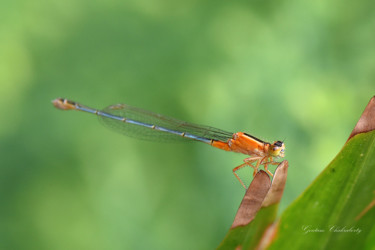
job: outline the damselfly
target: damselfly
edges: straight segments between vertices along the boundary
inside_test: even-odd
[[[272,160],[276,158],[284,157],[285,144],[281,141],[276,141],[272,143],[268,143],[246,133],[241,132],[233,133],[207,126],[198,125],[182,121],[169,117],[123,104],[118,104],[110,106],[102,110],[98,110],[87,107],[73,101],[61,98],[58,98],[52,101],[55,107],[64,110],[77,110],[95,114],[100,117],[103,122],[110,127],[128,136],[150,140],[159,140],[166,141],[180,139],[199,141],[220,149],[244,154],[251,156],[244,159],[244,163],[234,168],[233,172],[236,177],[244,187],[246,189],[245,185],[236,172],[238,170],[245,166],[249,166],[254,168],[253,176],[256,174],[260,165],[264,165],[265,171],[273,177],[272,173],[268,169],[268,165],[278,165],[279,163]]]

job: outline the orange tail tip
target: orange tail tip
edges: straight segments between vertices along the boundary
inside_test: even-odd
[[[56,98],[58,99],[54,99],[52,102],[55,107],[62,110],[69,110],[76,109],[75,104],[75,103],[66,99],[62,98]]]

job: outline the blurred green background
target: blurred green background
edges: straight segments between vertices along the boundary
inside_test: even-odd
[[[200,143],[172,144],[147,142],[125,137],[102,127],[95,116],[77,112],[63,112],[55,109],[50,102],[54,98],[65,97],[95,108],[102,108],[111,104],[124,103],[199,124],[203,124],[234,132],[244,131],[268,141],[286,140],[286,158],[290,163],[288,180],[281,206],[282,211],[304,190],[340,150],[369,100],[375,93],[375,18],[373,1],[230,1],[93,1],[44,1],[9,0],[0,2],[0,249],[213,249],[220,243],[230,226],[245,191],[232,174],[232,168],[240,164],[245,156],[218,150]],[[249,184],[252,170],[244,169],[239,173]]]

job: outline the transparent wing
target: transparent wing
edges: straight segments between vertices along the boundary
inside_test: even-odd
[[[99,119],[108,127],[127,136],[134,137],[140,139],[162,141],[166,142],[171,141],[186,140],[186,137],[170,132],[171,131],[179,132],[180,134],[185,133],[193,135],[197,137],[216,140],[225,141],[232,138],[233,133],[227,132],[216,128],[189,123],[173,118],[148,111],[138,108],[123,104],[118,104],[107,107],[101,111],[118,117],[122,117],[128,120],[132,120],[137,122],[137,124],[127,123],[118,119],[114,119],[99,114]],[[163,131],[150,128],[150,125],[154,125],[158,127],[163,128],[170,131]]]

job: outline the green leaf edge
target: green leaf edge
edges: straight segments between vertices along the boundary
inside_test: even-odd
[[[361,133],[354,136],[347,142],[339,153],[334,159],[326,168],[310,185],[282,214],[277,228],[278,232],[278,236],[271,244],[269,249],[301,249],[307,247],[311,247],[313,242],[315,249],[326,249],[342,247],[345,249],[349,244],[357,249],[361,249],[366,248],[373,249],[374,242],[373,238],[368,236],[374,235],[375,209],[364,215],[367,219],[361,218],[357,223],[355,219],[374,197],[371,191],[375,191],[375,158],[369,156],[375,156],[375,131],[365,133]],[[334,226],[340,219],[342,223],[349,223],[349,226],[360,227],[362,231],[357,237],[353,237],[353,234],[328,232],[328,234],[320,233],[307,233],[308,237],[304,236],[303,226],[307,226],[314,222],[317,227],[327,230],[330,226]],[[315,200],[315,204],[311,204],[314,188],[322,183],[327,184],[336,180],[339,173],[346,173],[346,180],[339,180],[345,183],[341,192],[339,187],[335,190],[326,190],[329,195],[324,204],[319,204],[318,200]],[[370,167],[365,170],[370,171],[369,176],[372,174],[374,178],[368,180],[367,184],[371,183],[372,187],[367,186],[363,187],[355,185],[362,173],[363,166],[366,162]],[[353,189],[363,189],[363,202],[345,201],[344,194],[348,194],[353,200]],[[327,212],[330,207],[330,213],[336,215],[335,217],[323,224],[319,224],[319,218],[326,218],[321,212]],[[348,213],[343,215],[339,210],[343,211],[348,206],[350,202],[357,207],[354,209],[349,209]],[[315,206],[315,213],[305,214],[309,209],[308,205]],[[337,201],[335,206],[327,206],[327,203],[335,201],[335,197],[339,197],[343,197]],[[359,146],[363,149],[367,145],[365,155],[362,149],[361,153],[356,150]],[[351,161],[343,161],[353,154],[358,156],[351,158]],[[294,218],[299,224],[293,225],[290,218]],[[348,164],[358,166],[358,162],[362,163],[362,167],[353,167]],[[325,237],[325,241],[319,248],[319,243],[324,241]],[[308,209],[303,209],[305,205]],[[297,240],[303,238],[303,241]]]

